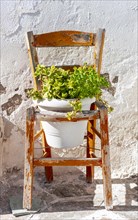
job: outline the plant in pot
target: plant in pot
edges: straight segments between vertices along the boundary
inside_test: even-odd
[[[72,122],[71,119],[76,116],[77,113],[83,110],[89,110],[91,103],[93,103],[97,97],[101,97],[102,92],[102,88],[108,87],[110,85],[105,78],[99,75],[93,67],[86,64],[82,66],[78,67],[74,67],[72,71],[70,70],[65,70],[54,66],[46,67],[42,65],[38,65],[36,69],[35,76],[41,80],[42,86],[41,90],[32,89],[29,94],[33,99],[39,108],[41,113],[46,114],[48,112],[52,114],[58,114],[58,112],[66,112],[66,117],[70,120],[67,122],[52,122],[46,121],[41,123],[46,134],[47,143],[52,147],[62,148],[66,148],[78,146],[82,144],[87,124],[87,121],[82,121]]]

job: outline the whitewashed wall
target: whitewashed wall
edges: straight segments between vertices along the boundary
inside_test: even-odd
[[[76,1],[68,1],[60,0],[56,1],[32,0],[28,0],[8,1],[1,1],[1,58],[2,62],[1,67],[1,82],[0,86],[1,104],[1,113],[3,116],[1,119],[1,141],[0,156],[1,160],[0,167],[2,172],[7,169],[15,167],[23,169],[24,151],[25,110],[30,105],[31,101],[26,98],[26,89],[32,87],[32,80],[26,46],[25,37],[26,32],[32,30],[36,33],[49,32],[59,30],[78,30],[90,32],[94,32],[99,28],[106,28],[106,35],[102,73],[110,76],[110,81],[112,84],[110,91],[105,93],[108,100],[114,108],[114,112],[110,116],[110,134],[111,156],[113,175],[122,176],[129,174],[133,174],[137,172],[136,165],[137,161],[136,144],[138,137],[136,133],[136,120],[137,108],[136,101],[137,95],[136,84],[137,78],[136,69],[137,25],[136,14],[138,9],[136,1]],[[50,56],[44,52],[41,54],[41,62],[45,61],[49,64],[56,63],[68,63],[70,58],[73,64],[75,59],[81,63],[91,59],[86,48],[80,53],[70,51],[70,54],[65,56],[64,52],[60,54],[61,58],[58,57],[59,51],[50,50]],[[78,155],[79,148],[76,148],[67,152],[67,156],[73,154]],[[65,155],[64,149],[60,155]],[[85,153],[83,148],[82,154]],[[42,55],[46,56],[44,59]]]

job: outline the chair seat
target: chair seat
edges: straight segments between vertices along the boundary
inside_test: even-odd
[[[45,110],[44,115],[42,111],[41,112],[37,110],[35,112],[35,117],[38,121],[73,121],[90,120],[99,119],[100,117],[100,111],[98,110],[87,110],[77,113],[75,117],[74,117],[70,120],[67,117],[67,113],[55,112],[50,111],[46,111]]]

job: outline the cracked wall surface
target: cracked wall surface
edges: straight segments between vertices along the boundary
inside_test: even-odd
[[[114,108],[114,112],[109,115],[109,124],[112,168],[113,175],[119,176],[137,172],[137,106],[136,102],[137,96],[137,76],[136,72],[137,34],[137,1],[64,1],[60,0],[56,1],[52,0],[42,1],[44,0],[28,1],[23,0],[15,1],[6,0],[1,2],[1,56],[2,58],[0,88],[1,107],[0,112],[0,138],[1,142],[0,155],[1,160],[0,164],[2,171],[14,167],[23,168],[24,152],[25,111],[32,102],[27,96],[26,91],[33,87],[33,82],[30,69],[25,36],[26,32],[33,30],[35,34],[60,30],[78,30],[90,32],[96,32],[97,28],[106,28],[106,37],[103,58],[102,73],[109,81],[111,85],[110,89],[104,91],[104,96]],[[52,48],[38,50],[40,57],[40,62],[49,65],[56,64],[60,65],[65,64],[81,64],[85,62],[91,63],[92,57],[92,49],[86,48],[65,49],[65,48],[55,50]],[[61,156],[68,155],[82,156],[86,153],[84,148],[80,151],[78,147],[71,150],[57,150],[52,153],[57,154]],[[99,170],[96,175],[100,175]]]

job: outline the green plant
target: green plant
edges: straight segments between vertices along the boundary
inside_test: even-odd
[[[73,108],[73,112],[69,113],[68,114],[68,118],[72,118],[71,117],[76,115],[76,112],[81,111],[81,104],[80,99],[97,97],[101,97],[102,93],[102,88],[107,86],[108,88],[109,84],[105,78],[99,75],[93,67],[86,64],[82,66],[73,68],[73,71],[67,70],[53,66],[49,67],[46,67],[42,65],[38,65],[36,69],[35,76],[36,77],[42,82],[42,89],[38,91],[34,89],[29,92],[29,95],[34,99],[46,99],[44,98],[53,99],[51,98],[60,99],[75,99],[75,101],[70,101],[70,103]]]

